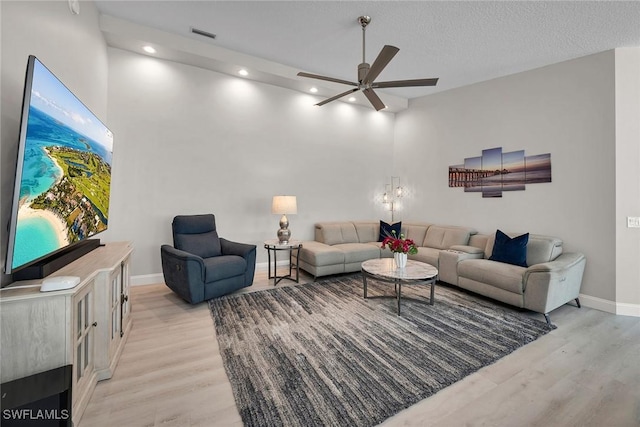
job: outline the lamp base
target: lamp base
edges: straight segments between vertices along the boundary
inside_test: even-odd
[[[277,233],[278,238],[280,243],[283,244],[287,244],[291,236],[291,232],[288,228],[289,224],[288,220],[285,214],[283,214],[279,223],[280,227],[280,228]]]
[[[289,242],[291,235],[291,231],[288,229],[279,229],[277,233],[278,239],[281,244],[286,244]]]

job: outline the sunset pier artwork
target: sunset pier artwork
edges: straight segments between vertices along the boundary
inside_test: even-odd
[[[530,156],[525,156],[524,150],[502,153],[502,147],[482,150],[482,156],[465,159],[463,164],[449,166],[449,187],[463,187],[465,192],[481,192],[484,197],[502,197],[502,191],[518,191],[525,190],[526,184],[551,182],[551,166],[550,153]]]
[[[449,166],[449,187],[464,187],[481,185],[482,180],[480,179],[502,174],[500,173],[508,173],[508,171],[490,171],[478,169],[465,169],[464,166]]]

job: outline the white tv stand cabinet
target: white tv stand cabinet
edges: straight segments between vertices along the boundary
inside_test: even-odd
[[[21,286],[39,284],[41,280],[14,282],[0,292],[1,339],[0,352],[0,382],[3,383],[69,364],[73,365],[72,392],[72,422],[77,425],[97,383],[112,376],[132,325],[129,296],[130,274],[130,256],[133,250],[129,241],[105,244],[54,273],[49,277],[62,276],[80,276],[80,283],[72,289],[49,292],[40,292],[38,287],[12,289]]]

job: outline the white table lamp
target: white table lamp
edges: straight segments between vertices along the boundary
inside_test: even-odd
[[[289,224],[286,214],[297,214],[297,203],[296,196],[288,196],[285,195],[281,196],[274,196],[272,203],[272,214],[282,214],[279,224],[280,228],[277,233],[280,243],[287,244],[291,236],[291,232],[288,228]]]

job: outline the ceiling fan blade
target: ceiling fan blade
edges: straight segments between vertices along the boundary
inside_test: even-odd
[[[318,79],[327,81],[332,82],[344,84],[354,86],[358,86],[358,84],[357,83],[330,77],[313,74],[308,73],[304,72],[300,72],[296,75],[303,77]]]
[[[366,85],[372,83],[375,79],[378,76],[391,60],[398,52],[399,48],[389,45],[385,45],[380,52],[378,56],[373,63],[370,68],[368,73],[364,78],[362,83]]]
[[[364,94],[377,111],[379,111],[387,107],[385,105],[382,101],[373,90],[367,88],[363,90]]]
[[[425,79],[402,80],[394,81],[389,81],[372,83],[371,86],[373,88],[384,88],[403,87],[426,86],[434,86],[438,83],[438,78],[427,78]]]
[[[342,97],[352,93],[358,90],[358,88],[353,88],[355,89],[350,89],[344,92],[332,97],[325,100],[319,103],[315,104],[317,106],[322,106],[328,103],[338,99]]]

